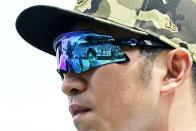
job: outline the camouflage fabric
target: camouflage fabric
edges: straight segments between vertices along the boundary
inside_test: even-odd
[[[96,20],[122,27],[143,35],[151,35],[158,38],[162,41],[170,45],[175,48],[183,47],[188,49],[192,55],[194,62],[196,62],[196,15],[193,13],[196,13],[196,0],[77,0],[77,4],[75,7],[75,11],[81,13],[94,16]]]

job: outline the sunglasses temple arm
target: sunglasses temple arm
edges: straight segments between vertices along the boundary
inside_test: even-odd
[[[124,41],[119,42],[124,45],[127,45],[131,47],[138,47],[151,48],[156,47],[159,48],[157,47],[168,48],[172,48],[166,44],[165,44],[161,42],[150,40],[140,40],[140,41],[136,39],[132,38],[132,39]]]

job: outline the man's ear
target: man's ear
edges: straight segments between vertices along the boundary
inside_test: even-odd
[[[176,49],[169,51],[166,59],[166,65],[167,71],[165,76],[163,80],[163,85],[160,91],[161,94],[164,95],[165,95],[174,91],[184,83],[188,75],[190,74],[191,70],[192,62],[192,58],[190,54],[187,49],[181,48],[177,48],[179,49]]]

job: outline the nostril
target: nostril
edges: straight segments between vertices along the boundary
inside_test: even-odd
[[[79,93],[79,90],[75,88],[73,89],[71,89],[70,93],[71,95],[75,95]]]

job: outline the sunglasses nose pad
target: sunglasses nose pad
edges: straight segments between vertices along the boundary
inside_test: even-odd
[[[60,70],[62,69],[57,69],[57,73],[60,75],[62,80],[66,77],[67,72]]]

